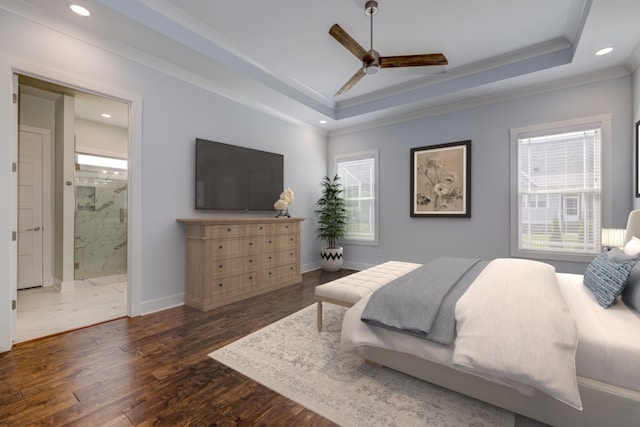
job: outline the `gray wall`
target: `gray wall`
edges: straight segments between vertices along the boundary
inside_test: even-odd
[[[390,259],[423,262],[438,256],[457,256],[487,259],[510,256],[510,148],[509,129],[513,128],[601,114],[612,114],[613,143],[611,164],[614,165],[611,180],[613,190],[611,216],[603,218],[604,226],[625,227],[627,215],[632,206],[632,134],[629,124],[631,120],[631,78],[623,77],[602,82],[501,102],[378,128],[329,137],[329,163],[333,162],[333,155],[379,148],[380,174],[380,246],[345,245],[345,264],[360,268]],[[471,139],[472,200],[472,218],[410,218],[410,148],[418,147]],[[580,273],[584,271],[585,263],[552,262],[559,271]]]

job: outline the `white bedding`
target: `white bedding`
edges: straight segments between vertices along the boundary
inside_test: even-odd
[[[620,302],[607,310],[598,306],[589,290],[582,285],[582,275],[556,273],[559,285],[568,307],[577,324],[579,340],[576,356],[576,369],[578,377],[590,378],[606,383],[634,390],[640,391],[640,369],[637,368],[640,357],[640,315]],[[346,312],[342,328],[341,343],[343,349],[358,352],[358,348],[366,346],[385,348],[408,354],[460,370],[452,364],[453,347],[448,347],[426,340],[380,328],[369,326],[359,320],[368,299],[367,295]]]
[[[619,300],[615,305],[605,309],[598,305],[593,294],[582,284],[583,276],[577,274],[557,273],[560,289],[578,328],[578,348],[576,356],[576,367],[578,376],[593,379],[633,390],[640,391],[640,313],[625,306],[623,302]]]
[[[485,267],[462,297],[457,301],[455,312],[457,335],[454,349],[453,364],[481,377],[506,384],[528,395],[533,395],[535,388],[581,411],[582,405],[578,390],[575,363],[578,336],[576,326],[560,291],[554,267],[546,263],[514,258],[500,258],[493,260]]]

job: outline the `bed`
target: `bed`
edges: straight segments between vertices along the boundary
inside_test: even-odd
[[[421,330],[399,331],[396,324],[379,325],[370,315],[379,291],[366,296],[346,312],[342,327],[341,344],[343,349],[355,352],[370,363],[394,369],[554,426],[640,426],[640,314],[638,310],[638,296],[630,292],[640,292],[640,263],[635,264],[638,256],[613,251],[595,257],[626,268],[625,281],[638,280],[638,287],[633,289],[628,284],[623,294],[626,298],[614,297],[615,304],[604,309],[598,287],[589,289],[584,285],[585,277],[588,283],[599,265],[595,258],[583,275],[558,273],[550,265],[534,261],[507,259],[493,260],[481,266],[480,272],[464,290],[454,304],[455,322],[454,342],[427,339]],[[488,301],[489,307],[504,294],[506,288],[516,288],[516,298],[525,301],[521,307],[508,298],[499,312],[513,310],[516,314],[514,328],[503,327],[506,319],[479,321],[477,316],[486,316],[483,299]],[[629,217],[625,244],[640,243],[634,236],[640,236],[640,211],[633,211]],[[505,268],[509,271],[503,281],[506,287],[495,293],[485,285],[501,281]],[[505,336],[501,329],[519,330],[521,335]],[[469,353],[477,346],[485,346],[488,353]],[[521,342],[524,349],[505,350],[514,347]],[[506,361],[497,358],[508,352]],[[550,282],[549,288],[539,284],[543,282]],[[539,358],[543,367],[536,367]],[[525,286],[513,286],[514,281]],[[523,295],[519,288],[526,288]]]

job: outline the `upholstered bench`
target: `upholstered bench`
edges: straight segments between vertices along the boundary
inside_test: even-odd
[[[322,303],[325,302],[350,307],[356,303],[363,297],[371,293],[395,279],[421,266],[421,264],[395,261],[389,261],[378,265],[329,282],[315,287],[315,299],[317,302],[317,325],[318,331],[322,331]]]

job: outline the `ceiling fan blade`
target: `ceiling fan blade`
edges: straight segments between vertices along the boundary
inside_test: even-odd
[[[335,96],[341,95],[342,94],[346,92],[350,89],[365,76],[364,68],[360,68],[334,95]]]
[[[364,62],[369,63],[373,62],[374,58],[357,42],[343,29],[337,24],[335,24],[329,29],[329,34],[359,59]]]
[[[398,56],[380,57],[380,68],[406,67],[430,66],[437,65],[447,65],[448,62],[445,56],[441,53],[435,53],[433,54],[412,55]]]

